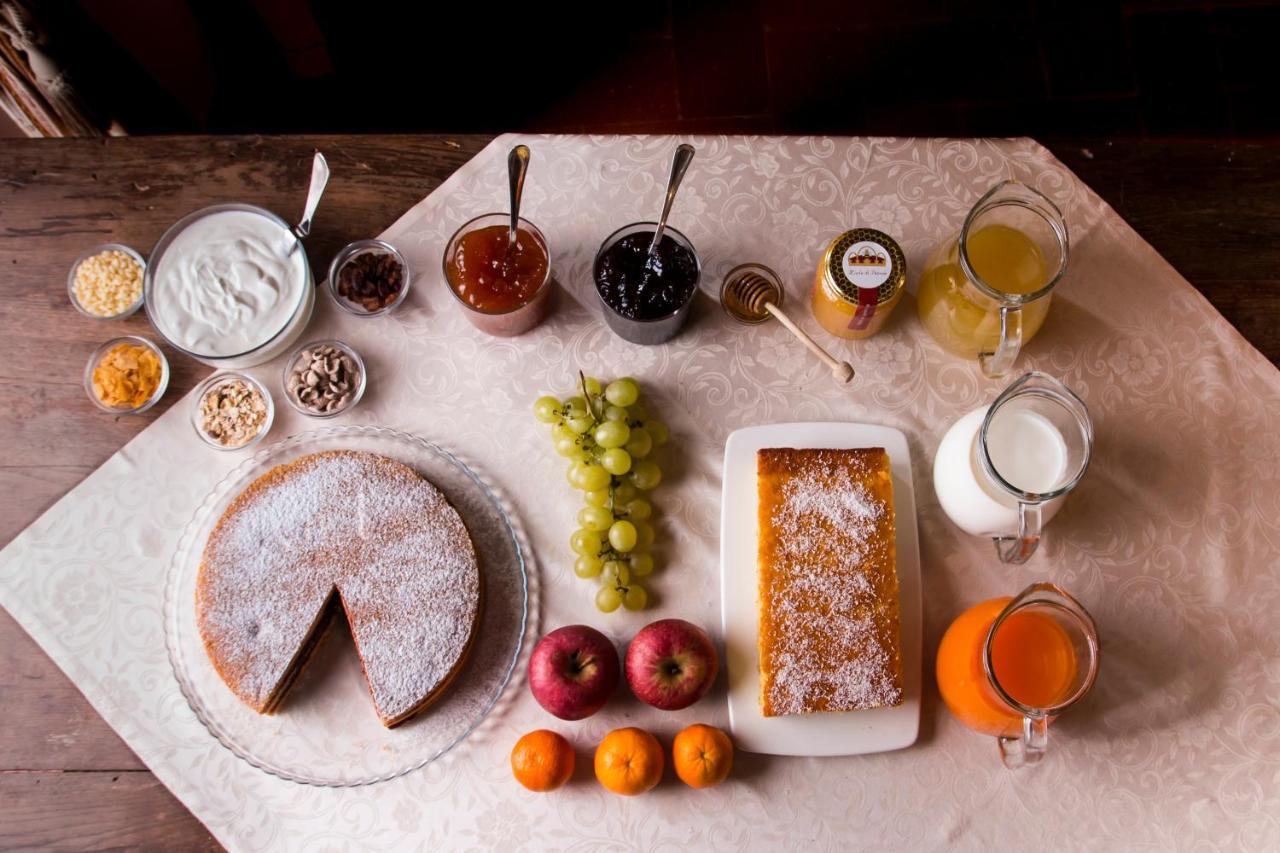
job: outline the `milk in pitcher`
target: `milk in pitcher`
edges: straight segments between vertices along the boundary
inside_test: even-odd
[[[982,536],[1016,535],[1019,528],[1019,501],[997,485],[985,472],[980,459],[979,432],[989,407],[983,406],[965,415],[952,426],[940,443],[934,462],[934,485],[940,504],[954,523],[970,534]],[[1001,411],[988,430],[988,446],[993,466],[1000,476],[1019,492],[1044,493],[1054,490],[1063,480],[1069,460],[1067,443],[1060,430],[1047,418],[1035,411],[1014,408]],[[1044,502],[1041,509],[1043,522],[1047,522],[1061,507],[1064,497]]]

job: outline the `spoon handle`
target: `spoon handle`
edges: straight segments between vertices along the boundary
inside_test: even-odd
[[[510,200],[510,213],[509,246],[514,246],[518,228],[519,210],[523,187],[528,168],[530,156],[530,149],[524,145],[517,145],[509,152],[508,161]]]
[[[660,244],[677,191],[694,156],[695,150],[691,145],[683,143],[677,147],[673,160],[671,173],[667,187],[664,204],[653,239],[648,251],[649,256],[653,256]]]
[[[293,229],[299,239],[307,237],[310,231],[314,214],[328,181],[330,173],[326,158],[317,149],[314,153],[311,178],[302,218]]]
[[[849,363],[837,360],[792,321],[781,309],[770,302],[766,302],[764,307],[770,313],[795,336],[818,358],[829,368],[836,379],[846,383],[850,381],[854,374],[854,369]]]

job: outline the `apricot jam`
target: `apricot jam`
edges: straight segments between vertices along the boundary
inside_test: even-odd
[[[529,303],[546,283],[549,260],[546,248],[539,238],[523,228],[518,229],[515,247],[509,247],[509,226],[492,225],[473,230],[458,237],[452,253],[446,260],[447,279],[452,289],[465,304],[478,311],[490,314],[500,314],[513,311]]]

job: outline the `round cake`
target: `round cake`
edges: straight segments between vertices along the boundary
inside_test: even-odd
[[[204,548],[196,586],[197,624],[208,655],[222,679],[239,698],[260,713],[274,713],[314,647],[327,620],[341,606],[351,630],[377,715],[388,728],[408,719],[435,700],[459,672],[471,645],[481,609],[481,577],[472,542],[462,519],[437,488],[405,464],[379,455],[348,450],[310,454],[264,473],[231,502],[212,532]]]

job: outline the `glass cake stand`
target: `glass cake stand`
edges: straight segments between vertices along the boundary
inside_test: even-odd
[[[341,426],[295,435],[260,451],[228,474],[201,503],[180,539],[168,575],[165,600],[166,645],[175,676],[194,714],[223,746],[258,769],[298,783],[330,787],[352,787],[390,780],[438,759],[476,730],[500,702],[510,701],[507,686],[536,623],[535,569],[526,534],[507,500],[491,482],[448,450],[421,438],[383,427]],[[205,541],[227,505],[251,482],[269,469],[310,453],[343,449],[378,453],[408,464],[439,488],[461,515],[473,539],[483,576],[483,609],[474,644],[459,676],[446,692],[423,712],[394,729],[385,729],[377,718],[349,632],[341,618],[333,620],[275,716],[260,715],[241,702],[221,680],[206,654],[197,628],[194,601],[197,572]]]

